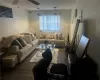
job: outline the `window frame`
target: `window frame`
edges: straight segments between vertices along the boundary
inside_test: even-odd
[[[61,27],[61,18],[60,15],[52,15],[52,14],[49,14],[49,15],[41,15],[41,16],[39,16],[39,27],[40,27],[40,31],[42,31],[42,32],[59,32]],[[53,27],[54,25],[52,25],[52,31],[49,26],[50,24],[55,24],[56,25],[56,29],[55,30],[53,30]],[[44,17],[46,21],[48,21],[48,22],[43,21],[42,23],[44,24],[41,24],[41,20],[43,20],[43,19],[41,19],[41,17]],[[55,22],[49,22],[49,21],[52,21],[52,18],[54,18],[55,19]],[[47,25],[48,27],[41,27],[41,25]],[[46,30],[42,28],[48,28]],[[52,18],[50,18],[52,16]],[[49,20],[47,18],[49,18]],[[51,20],[50,19],[51,19]]]

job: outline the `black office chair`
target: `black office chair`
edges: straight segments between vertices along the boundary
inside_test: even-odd
[[[52,54],[50,49],[48,49],[42,54],[43,58],[44,59],[42,59],[35,65],[33,69],[34,79],[37,80],[50,80],[54,79],[55,80],[66,80],[68,75],[67,68],[67,66],[63,64],[54,64],[51,68],[49,72],[48,69],[48,68],[51,62],[52,58]]]

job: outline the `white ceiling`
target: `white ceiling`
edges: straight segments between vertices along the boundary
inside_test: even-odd
[[[57,9],[71,9],[75,4],[76,0],[35,0],[37,1],[41,4],[38,6],[35,5],[31,3],[27,0],[19,0],[18,4],[13,6],[18,6],[25,9],[32,10],[36,10],[38,7],[42,10],[46,10],[53,9],[53,7],[57,7]],[[12,4],[13,0],[0,0],[5,3]]]

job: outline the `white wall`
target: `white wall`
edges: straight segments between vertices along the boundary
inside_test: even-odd
[[[12,8],[13,14],[13,18],[0,18],[0,36],[2,37],[3,36],[7,36],[21,33],[22,32],[27,32],[29,26],[28,15],[28,11],[18,8]],[[6,4],[6,6],[7,6],[7,5]]]
[[[83,15],[84,29],[85,30],[84,34],[88,37],[89,37],[91,41],[90,40],[90,44],[88,50],[88,54],[98,65],[98,74],[100,77],[100,0],[76,0],[76,7],[78,10],[78,18],[80,14],[80,10],[84,9],[83,10]]]
[[[61,32],[63,32],[65,36],[66,37],[67,37],[67,33],[71,32],[70,31],[70,25],[71,21],[70,23],[71,19],[71,10],[70,9],[68,10],[57,10],[56,12],[60,13],[61,11]],[[38,36],[40,35],[39,21],[39,16],[37,16],[38,11],[37,13],[37,11],[29,11],[29,16],[30,28],[34,29],[34,33],[35,31]],[[54,11],[52,10],[43,10],[39,11],[40,14],[54,14]]]
[[[80,19],[81,14],[80,13],[81,9],[80,11],[78,10],[76,5],[74,5],[73,9],[72,7],[71,18],[71,22],[70,35],[70,42],[72,40],[74,33],[74,32],[76,25],[77,19]],[[82,20],[79,24],[79,25],[76,38],[77,40],[77,45],[82,35],[84,35],[84,22]],[[75,9],[77,9],[77,16],[75,18]]]
[[[75,16],[74,12],[75,14],[76,5],[72,8],[71,17],[71,21],[70,34],[70,40],[72,40],[74,33],[76,22],[77,18],[76,20]]]

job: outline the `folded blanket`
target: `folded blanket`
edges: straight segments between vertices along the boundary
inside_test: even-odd
[[[13,35],[12,36],[4,37],[3,36],[1,46],[2,48],[6,48],[10,47],[13,41],[14,40],[19,36]]]

